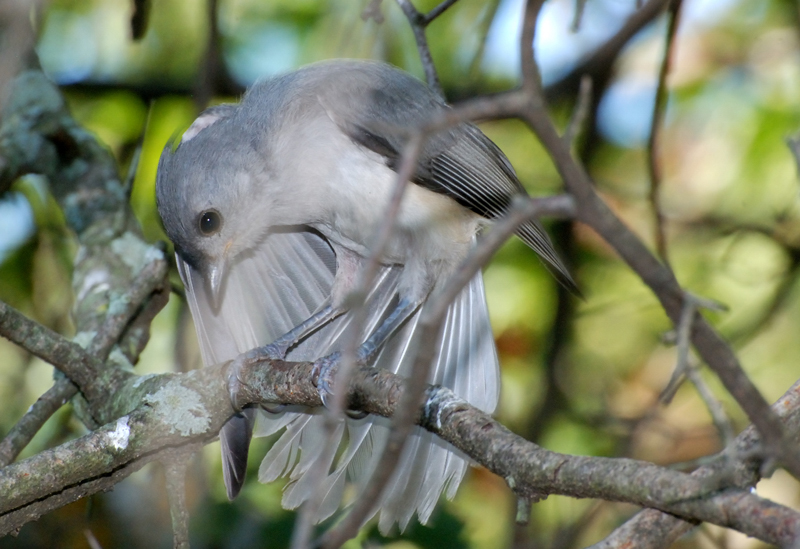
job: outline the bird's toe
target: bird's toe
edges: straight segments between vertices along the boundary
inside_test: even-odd
[[[341,353],[336,352],[319,359],[314,362],[312,373],[312,378],[315,382],[316,387],[324,406],[329,407],[332,401],[334,380],[339,364],[341,357]]]

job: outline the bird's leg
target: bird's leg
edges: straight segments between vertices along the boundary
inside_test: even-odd
[[[239,411],[241,407],[238,403],[238,396],[241,386],[240,374],[244,368],[248,367],[264,359],[283,360],[290,348],[318,329],[326,324],[344,312],[341,308],[334,307],[329,304],[285,334],[268,345],[252,349],[236,357],[231,365],[228,375],[228,386],[229,396],[234,408]],[[274,412],[281,411],[278,409],[267,409]]]
[[[248,353],[255,353],[260,357],[267,357],[273,359],[284,360],[288,350],[312,333],[332,320],[344,312],[342,309],[333,307],[329,304],[292,329],[269,344],[249,351]]]
[[[412,301],[403,297],[392,312],[356,351],[356,364],[366,364],[373,360],[383,345],[417,309],[422,301]],[[332,393],[332,385],[341,357],[341,352],[335,352],[314,362],[313,378],[317,379],[317,388],[324,405],[328,406]]]

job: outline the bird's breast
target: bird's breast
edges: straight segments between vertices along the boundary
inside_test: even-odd
[[[386,263],[405,264],[409,262],[458,262],[465,256],[482,219],[448,197],[431,191],[409,182],[404,193],[392,232],[383,253],[382,261]],[[373,153],[355,150],[366,158],[352,159],[351,169],[347,169],[331,189],[328,213],[315,227],[334,243],[366,257],[380,230],[387,221],[387,209],[397,181],[397,173],[369,156],[378,156]]]

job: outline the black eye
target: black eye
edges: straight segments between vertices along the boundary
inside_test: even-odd
[[[201,233],[206,236],[212,235],[218,232],[222,226],[222,217],[216,210],[209,210],[200,214],[199,219],[199,228]]]

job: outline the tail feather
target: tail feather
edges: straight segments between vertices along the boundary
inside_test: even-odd
[[[253,430],[253,425],[255,421],[255,409],[249,408],[230,418],[220,431],[220,441],[222,446],[223,464],[223,475],[228,498],[232,500],[236,498],[244,483],[250,442]]]

